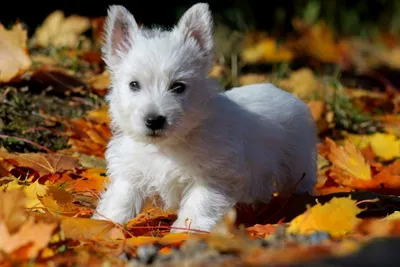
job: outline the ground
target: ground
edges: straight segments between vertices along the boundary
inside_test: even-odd
[[[323,22],[308,24],[300,20],[293,20],[295,31],[282,42],[262,31],[235,32],[219,25],[214,33],[217,46],[216,62],[210,75],[218,80],[224,88],[258,82],[271,82],[299,97],[309,105],[318,126],[320,142],[318,146],[318,181],[315,195],[295,195],[285,198],[276,195],[270,203],[256,207],[237,205],[212,232],[170,234],[170,225],[176,217],[176,211],[164,211],[148,204],[142,212],[125,225],[119,225],[107,220],[90,220],[98,201],[98,196],[108,180],[105,169],[104,150],[110,135],[107,108],[104,98],[109,86],[109,78],[100,54],[101,35],[104,18],[66,17],[60,10],[50,15],[32,36],[28,37],[25,28],[18,22],[8,28],[0,25],[0,58],[6,59],[0,63],[0,262],[4,267],[20,263],[36,265],[61,264],[78,266],[92,264],[175,266],[186,265],[235,265],[318,266],[327,265],[353,266],[357,263],[388,266],[398,261],[397,248],[400,231],[400,100],[400,84],[400,41],[398,36],[383,31],[372,39],[349,36],[340,38]]]

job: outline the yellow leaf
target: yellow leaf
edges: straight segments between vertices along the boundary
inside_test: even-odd
[[[4,26],[0,23],[0,82],[8,82],[15,77],[20,73],[25,71],[31,66],[32,62],[28,54],[27,49],[27,31],[23,29],[20,23],[18,23],[13,26],[11,30],[6,30]]]
[[[244,48],[241,55],[243,61],[247,63],[266,62],[284,62],[291,61],[294,56],[293,52],[289,49],[285,47],[278,45],[275,39],[269,38],[268,37],[261,40],[254,44],[251,44]]]
[[[372,149],[376,155],[380,158],[384,160],[391,160],[397,157],[400,157],[400,141],[395,134],[379,133],[379,132],[371,135],[360,135],[348,134],[347,139],[354,143],[358,148],[362,149],[370,144]]]
[[[389,215],[382,219],[385,220],[399,220],[400,218],[400,211],[397,211],[393,212],[393,213]]]
[[[0,187],[0,191],[9,191],[23,189],[23,190],[26,195],[28,199],[26,203],[26,208],[40,208],[44,207],[40,200],[39,200],[38,196],[42,196],[45,195],[46,191],[46,186],[38,183],[38,181],[35,182],[30,184],[26,183],[26,184],[21,183],[17,178],[14,178],[14,180],[8,183],[1,186]]]
[[[363,210],[356,206],[356,201],[349,198],[334,198],[324,204],[317,203],[315,206],[307,209],[307,211],[293,219],[288,228],[288,233],[299,234],[310,234],[316,231],[322,231],[327,232],[334,237],[339,237],[352,232],[361,219],[360,219],[355,216]]]

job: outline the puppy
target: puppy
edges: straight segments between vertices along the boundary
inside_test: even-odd
[[[165,208],[178,208],[178,217],[172,226],[175,232],[183,231],[188,228],[209,231],[235,203],[269,202],[275,192],[286,194],[297,184],[295,193],[312,193],[316,180],[316,154],[317,133],[315,123],[307,105],[293,95],[270,84],[257,84],[234,88],[225,92],[219,88],[216,82],[207,77],[213,62],[213,23],[208,4],[198,3],[189,8],[171,30],[139,27],[131,13],[122,6],[110,6],[105,26],[105,43],[102,49],[103,57],[112,78],[112,83],[107,99],[109,105],[113,135],[107,147],[106,158],[110,183],[102,195],[97,209],[98,213],[118,223],[125,223],[141,211],[144,200],[159,195]],[[92,218],[102,219],[98,214]]]

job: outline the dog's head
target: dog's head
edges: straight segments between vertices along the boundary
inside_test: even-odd
[[[173,29],[166,31],[157,28],[149,29],[139,27],[132,14],[122,6],[111,6],[108,11],[105,27],[105,43],[102,48],[103,56],[112,78],[112,86],[107,98],[109,102],[111,115],[113,123],[117,128],[139,141],[149,143],[159,142],[171,138],[179,138],[195,126],[200,117],[205,115],[208,101],[214,93],[207,86],[207,76],[213,61],[212,19],[208,4],[199,3],[187,10]]]

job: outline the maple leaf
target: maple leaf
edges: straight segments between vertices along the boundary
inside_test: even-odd
[[[53,232],[58,225],[55,223],[51,223],[35,222],[34,217],[29,217],[27,221],[13,234],[8,231],[7,226],[4,221],[0,221],[0,250],[10,254],[14,252],[16,258],[24,259],[28,259],[35,258],[42,249],[46,247],[50,240]]]
[[[80,167],[79,160],[76,158],[71,156],[58,153],[49,154],[39,153],[21,153],[17,154],[5,152],[0,152],[0,157],[7,162],[15,167],[25,167],[29,168],[38,172],[41,176],[58,172],[64,170],[70,170],[75,168]]]
[[[74,200],[73,196],[63,188],[59,188],[55,186],[48,186],[46,189],[46,193],[42,196],[38,197],[41,202],[46,209],[50,212],[56,215],[60,214],[67,216],[73,216],[79,213],[80,211],[79,207],[78,207],[72,203]]]
[[[319,150],[321,155],[327,158],[333,164],[332,171],[332,176],[337,177],[347,177],[354,178],[362,180],[370,180],[372,177],[371,168],[361,153],[352,143],[347,140],[346,141],[344,146],[337,146],[334,141],[329,138],[326,138],[325,142],[319,146]]]
[[[28,54],[27,49],[27,31],[23,29],[21,23],[16,23],[10,30],[6,30],[4,26],[0,23],[0,59],[1,57],[0,66],[0,82],[8,82],[10,81],[19,74],[27,70],[31,66],[32,62]]]
[[[81,34],[90,28],[91,24],[90,20],[85,17],[74,15],[68,16],[70,17],[65,17],[64,13],[60,10],[56,10],[47,16],[47,17],[43,22],[41,26],[36,29],[34,36],[35,44],[39,46],[46,47],[52,45],[58,47],[77,47]]]
[[[327,232],[334,237],[339,237],[349,233],[353,232],[358,223],[361,220],[355,216],[363,210],[358,208],[355,201],[350,198],[335,198],[324,204],[318,203],[303,213],[292,220],[287,230],[289,233],[300,234],[309,234],[316,231],[322,231]]]

